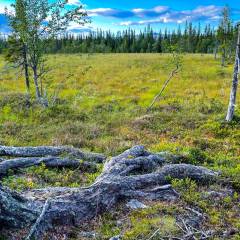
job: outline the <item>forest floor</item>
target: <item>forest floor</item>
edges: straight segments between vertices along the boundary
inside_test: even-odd
[[[92,223],[70,232],[71,239],[85,239],[77,234],[81,231],[93,231],[97,233],[97,239],[108,239],[113,236],[121,234],[124,239],[149,239],[156,230],[160,229],[152,239],[169,239],[182,231],[176,223],[176,213],[184,214],[187,207],[196,208],[206,215],[204,226],[205,231],[226,232],[226,239],[240,239],[240,206],[239,201],[240,181],[240,111],[237,107],[236,117],[233,122],[229,124],[224,121],[228,103],[233,68],[231,64],[224,68],[220,66],[220,60],[214,60],[213,55],[183,55],[183,70],[172,80],[163,94],[152,110],[147,112],[147,108],[164,83],[172,69],[171,60],[171,55],[151,54],[103,54],[79,55],[53,55],[47,56],[50,71],[43,82],[43,86],[47,91],[51,106],[46,110],[34,104],[30,107],[26,107],[24,80],[12,70],[0,75],[0,145],[19,146],[58,145],[68,145],[87,150],[102,153],[109,157],[114,156],[135,145],[143,145],[153,152],[167,151],[177,154],[186,156],[186,163],[205,166],[216,171],[221,171],[222,182],[208,187],[199,186],[189,180],[174,181],[173,184],[182,195],[180,200],[170,204],[166,202],[146,203],[150,208],[128,212],[123,205],[117,209],[94,219]],[[86,186],[92,183],[103,169],[100,163],[96,173],[85,173],[77,169],[48,169],[43,165],[22,170],[15,175],[10,175],[2,180],[2,184],[18,191],[52,186],[64,186],[75,187]],[[0,68],[4,65],[3,59],[0,55]],[[211,239],[224,239],[214,237]]]

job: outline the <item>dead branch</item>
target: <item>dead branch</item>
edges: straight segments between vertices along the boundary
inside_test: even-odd
[[[177,73],[178,75],[179,70],[179,66],[177,66],[171,73],[169,77],[164,83],[161,90],[160,91],[154,98],[152,102],[148,108],[147,111],[150,111],[156,102],[161,96],[164,91],[169,83],[173,78]]]

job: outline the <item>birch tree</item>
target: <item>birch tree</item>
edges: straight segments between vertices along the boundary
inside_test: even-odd
[[[13,7],[16,13],[8,17],[13,20],[12,29],[18,33],[17,37],[19,41],[24,43],[27,57],[28,65],[32,72],[37,101],[46,107],[48,105],[47,100],[43,95],[42,84],[43,77],[48,71],[46,64],[45,51],[48,40],[55,38],[60,34],[66,31],[70,24],[74,22],[79,25],[83,25],[89,21],[86,11],[83,9],[83,5],[76,6],[68,5],[68,0],[56,0],[52,1],[44,0],[17,0],[16,4]],[[24,13],[24,18],[19,18],[17,12]],[[21,11],[19,11],[17,2],[21,2]]]
[[[237,26],[238,30],[238,37],[236,49],[236,53],[234,71],[233,75],[232,86],[230,95],[230,99],[227,113],[226,120],[228,122],[232,121],[232,120],[234,116],[234,112],[235,110],[237,93],[238,81],[240,66],[240,24],[239,22]]]

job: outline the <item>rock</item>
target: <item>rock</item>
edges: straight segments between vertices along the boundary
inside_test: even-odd
[[[108,240],[121,240],[121,236],[119,235],[117,236],[112,237]]]
[[[233,191],[231,190],[227,190],[227,188],[224,192],[212,191],[205,192],[204,196],[205,198],[209,198],[216,199],[216,198],[221,199],[226,197],[231,196],[233,195]]]
[[[126,205],[128,207],[132,209],[141,209],[148,208],[146,205],[135,199],[133,199],[129,201]]]
[[[203,219],[202,217],[198,216],[192,216],[188,218],[185,222],[187,226],[190,226],[194,228],[199,229],[202,223]]]
[[[121,220],[117,220],[116,224],[118,225],[116,226],[122,226],[123,222]]]
[[[83,237],[86,238],[92,239],[97,237],[99,235],[95,232],[80,232],[78,235],[79,238]]]

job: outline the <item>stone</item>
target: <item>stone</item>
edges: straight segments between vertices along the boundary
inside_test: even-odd
[[[128,207],[132,209],[143,209],[148,208],[146,205],[135,199],[133,199],[129,201],[126,205]]]
[[[82,237],[92,239],[97,237],[99,235],[95,232],[80,232],[78,235],[78,237]]]
[[[121,236],[119,235],[117,236],[112,237],[108,240],[121,240]]]

